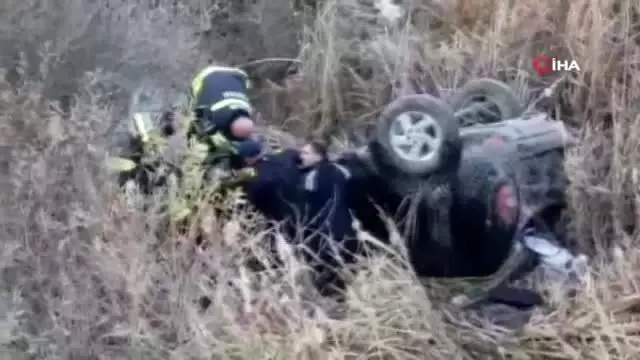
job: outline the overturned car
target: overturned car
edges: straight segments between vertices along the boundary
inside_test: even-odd
[[[479,79],[469,83],[448,102],[426,94],[405,96],[394,101],[382,113],[376,134],[364,150],[343,155],[338,161],[353,170],[352,208],[364,229],[381,238],[389,236],[373,202],[386,213],[393,216],[400,229],[405,232],[411,263],[419,277],[491,277],[484,290],[458,301],[469,305],[479,301],[493,289],[527,273],[542,263],[561,272],[577,275],[583,267],[586,258],[574,256],[564,248],[566,237],[562,217],[566,204],[564,194],[567,183],[563,163],[565,151],[574,141],[562,122],[551,119],[544,112],[527,113],[516,95],[506,84],[490,79]]]

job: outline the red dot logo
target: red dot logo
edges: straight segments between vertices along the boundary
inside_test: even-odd
[[[540,75],[544,75],[549,74],[552,70],[552,61],[553,61],[551,57],[546,55],[538,55],[540,56],[536,56],[533,60],[533,68],[539,76]]]

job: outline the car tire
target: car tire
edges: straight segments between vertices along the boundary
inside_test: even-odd
[[[468,108],[474,103],[480,101],[488,102],[492,104],[497,108],[499,115],[499,121],[515,118],[520,116],[524,113],[525,109],[517,95],[510,86],[503,82],[488,78],[481,78],[470,81],[451,98],[450,104],[457,116],[460,117],[460,112]],[[494,121],[479,121],[485,123]],[[461,120],[462,126],[466,123]]]
[[[412,175],[417,176],[428,175],[442,168],[456,151],[459,151],[460,142],[458,122],[455,118],[451,109],[446,103],[430,95],[424,94],[403,96],[394,101],[382,112],[377,129],[375,141],[380,151],[376,151],[378,159],[374,159],[404,175]]]

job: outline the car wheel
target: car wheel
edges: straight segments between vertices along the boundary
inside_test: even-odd
[[[468,126],[477,123],[491,123],[514,118],[521,116],[524,112],[524,107],[517,95],[507,84],[493,79],[485,78],[471,80],[461,89],[457,93],[451,100],[451,105],[462,126]]]
[[[405,96],[394,101],[383,111],[377,130],[376,140],[381,150],[379,156],[383,157],[382,161],[396,170],[405,174],[416,175],[427,175],[441,168],[452,153],[459,148],[459,127],[451,109],[446,103],[430,95],[421,94]]]

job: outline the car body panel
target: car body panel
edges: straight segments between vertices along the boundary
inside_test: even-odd
[[[452,243],[448,248],[432,237],[433,212],[426,203],[420,204],[413,214],[417,221],[412,232],[407,234],[407,242],[412,263],[417,273],[422,276],[441,277],[488,276],[497,270],[507,257],[521,223],[505,226],[495,221],[495,203],[500,186],[507,184],[517,193],[519,222],[525,221],[535,214],[555,205],[563,206],[566,181],[562,162],[565,149],[575,143],[562,123],[548,118],[545,114],[535,114],[524,118],[513,119],[491,124],[479,124],[461,129],[462,147],[461,158],[454,174],[448,175],[453,200],[450,206],[450,218],[447,226],[452,236]],[[361,205],[366,197],[379,204],[386,213],[393,215],[399,224],[407,214],[402,208],[407,198],[425,196],[412,193],[411,185],[417,188],[426,183],[428,178],[411,177],[405,174],[395,174],[380,169],[371,157],[371,145],[339,160],[359,169],[352,202],[361,204],[354,212],[363,223],[363,227],[379,237],[385,236],[380,223],[373,219],[378,215],[371,211],[371,205]],[[529,172],[546,167],[545,174],[537,179],[532,179]],[[404,188],[407,192],[399,193],[398,189]]]

